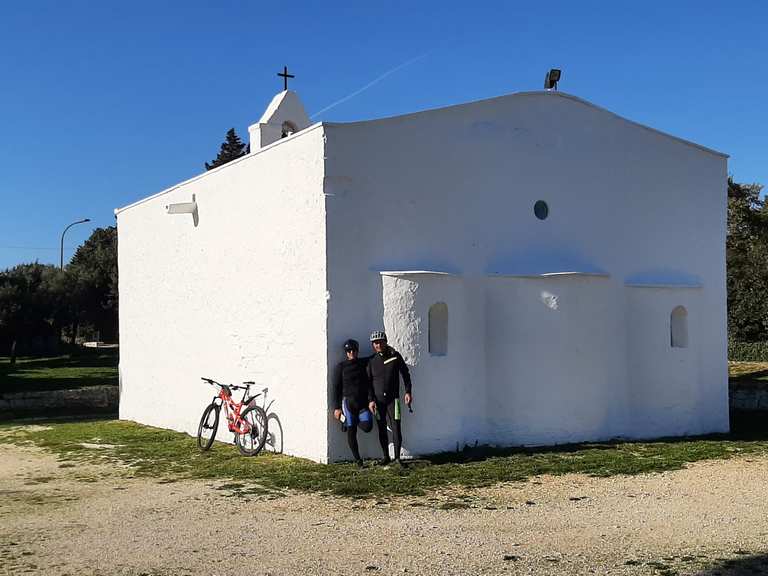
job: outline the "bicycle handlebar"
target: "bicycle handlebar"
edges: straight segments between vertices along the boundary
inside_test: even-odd
[[[242,383],[246,386],[228,385],[222,384],[214,380],[209,378],[201,377],[201,380],[211,385],[216,385],[228,388],[232,390],[247,390],[253,385],[256,383],[252,381],[246,381]]]

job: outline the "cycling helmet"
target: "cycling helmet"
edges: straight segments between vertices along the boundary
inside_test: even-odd
[[[352,339],[347,339],[344,343],[343,347],[346,352],[353,351],[358,351],[359,349],[359,344],[356,340]]]
[[[378,341],[382,341],[386,342],[387,341],[387,337],[384,331],[373,331],[370,336],[370,342]]]

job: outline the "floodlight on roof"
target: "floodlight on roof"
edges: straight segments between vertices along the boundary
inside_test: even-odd
[[[561,75],[561,69],[550,69],[545,78],[545,82],[544,87],[547,90],[557,90],[557,84],[560,79]]]

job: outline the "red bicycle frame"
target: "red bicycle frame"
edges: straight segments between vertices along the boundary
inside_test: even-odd
[[[221,400],[224,407],[224,411],[228,424],[228,429],[232,432],[238,434],[249,434],[251,431],[251,425],[246,421],[241,418],[241,411],[243,407],[250,403],[253,399],[246,399],[247,389],[244,395],[243,400],[239,403],[234,401],[231,392],[228,387],[221,386],[219,393],[217,397]]]

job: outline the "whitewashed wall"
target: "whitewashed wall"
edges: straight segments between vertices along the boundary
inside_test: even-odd
[[[414,392],[414,414],[403,409],[403,432],[409,443],[406,448],[417,446],[420,453],[435,452],[454,449],[458,438],[463,438],[466,419],[470,419],[479,389],[472,370],[476,363],[471,355],[478,350],[473,341],[475,333],[467,318],[465,286],[461,277],[439,274],[395,274],[382,274],[382,296],[384,304],[384,327],[391,336],[390,344],[401,353],[410,368],[412,379],[421,385]],[[448,319],[449,345],[447,355],[436,355],[429,351],[429,307],[440,302],[447,304],[449,312]],[[419,426],[424,421],[430,422],[431,426]],[[404,293],[413,298],[401,298]]]
[[[618,426],[626,417],[625,389],[615,384],[625,379],[621,321],[615,314],[617,292],[608,277],[564,277],[550,278],[497,278],[488,283],[486,310],[487,332],[488,397],[487,410],[490,428],[486,435],[496,444],[537,444],[545,437],[551,443],[613,436],[625,431]]]
[[[329,369],[342,358],[341,343],[350,336],[360,340],[365,354],[370,330],[385,327],[413,367],[415,414],[404,413],[405,449],[414,454],[479,442],[539,444],[597,438],[710,432],[728,429],[724,259],[726,158],[639,126],[561,93],[528,93],[380,121],[315,127],[118,212],[121,307],[121,418],[194,433],[211,391],[198,381],[201,374],[230,381],[253,379],[268,386],[284,428],[285,452],[324,461],[349,457],[344,436],[330,415]],[[449,353],[444,358],[426,354],[428,307],[439,300],[449,305]],[[689,349],[669,349],[669,313],[678,304],[689,310]],[[190,201],[193,193],[199,205],[199,226],[189,216],[168,216],[163,208],[170,203]],[[532,215],[536,199],[549,202],[550,218],[541,222]],[[375,431],[360,440],[364,455],[378,455]],[[442,271],[454,274],[379,274],[383,271]],[[572,276],[541,277],[552,272],[590,273]]]
[[[700,354],[704,353],[700,345],[702,336],[706,334],[701,325],[707,311],[701,308],[702,289],[693,287],[653,287],[631,286],[626,289],[627,321],[632,328],[629,333],[627,350],[631,415],[636,437],[669,436],[700,432],[705,429],[711,415],[707,407],[716,401],[711,399],[709,390],[698,385],[701,380],[699,373],[701,361]],[[679,305],[687,309],[688,346],[684,348],[672,348],[670,338],[671,313]]]
[[[200,414],[212,396],[212,389],[200,382],[200,375],[235,383],[249,379],[269,388],[269,398],[275,400],[272,408],[282,423],[286,453],[327,461],[326,376],[326,259],[324,198],[322,191],[323,165],[323,134],[320,126],[283,140],[259,152],[202,175],[151,198],[118,211],[121,357],[120,418],[196,434]],[[193,193],[199,206],[199,225],[194,227],[191,215],[166,215],[166,204],[191,201]],[[224,431],[222,439],[233,437]]]
[[[614,436],[642,436],[723,431],[728,429],[725,303],[725,263],[726,157],[653,131],[562,93],[527,93],[379,121],[327,126],[326,196],[328,217],[329,363],[340,360],[340,345],[348,336],[362,339],[385,318],[380,270],[429,270],[459,273],[465,286],[468,343],[485,352],[485,360],[472,357],[474,379],[462,381],[461,372],[441,375],[439,383],[414,368],[415,415],[406,415],[406,449],[417,453],[430,449],[427,439],[415,431],[439,428],[439,416],[420,405],[420,399],[447,391],[471,389],[471,411],[482,405],[483,413],[463,421],[454,441],[548,443]],[[668,348],[668,314],[676,302],[690,301],[691,346],[686,353],[686,369],[677,370],[667,384],[673,401],[663,410],[647,402],[664,382],[657,376],[680,360]],[[701,285],[698,289],[670,288],[664,297],[633,296],[639,278],[645,285]],[[330,427],[331,458],[348,456],[342,433]],[[468,409],[467,395],[450,393],[448,412]],[[539,273],[576,271],[604,275],[535,279]],[[541,222],[532,213],[537,199],[549,203],[549,218]],[[556,313],[542,304],[545,291],[558,296],[562,305]],[[647,326],[636,320],[639,315],[659,325]],[[376,452],[373,437],[364,446]],[[453,339],[449,359],[457,348]]]

